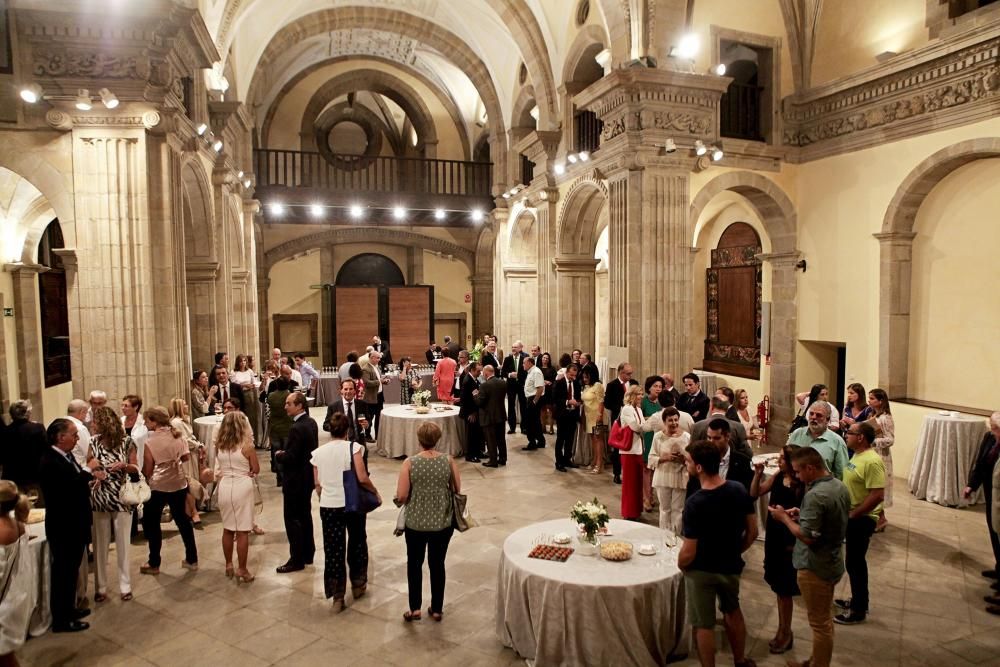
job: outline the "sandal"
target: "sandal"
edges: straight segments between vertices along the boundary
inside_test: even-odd
[[[404,612],[403,617],[404,621],[408,622],[417,621],[421,620],[421,613],[418,609],[418,611],[408,611]]]
[[[233,578],[235,573],[234,566],[230,563],[225,566],[225,576],[228,578]]]
[[[124,602],[131,601],[133,598],[133,594],[132,592],[122,593],[120,600]]]
[[[248,571],[244,569],[236,573],[236,579],[237,583],[249,583],[254,582],[255,576]]]
[[[139,570],[141,574],[158,575],[160,571],[159,567],[153,567],[147,563],[140,566]]]
[[[95,603],[102,603],[106,601],[107,601],[108,597],[106,594],[102,593],[97,593],[94,595],[94,599]]]
[[[252,533],[255,535],[261,535],[265,534],[265,530],[263,529],[259,526],[255,524],[252,529]]]
[[[435,612],[429,607],[427,610],[429,615],[434,621],[438,622],[442,622],[443,614],[440,612]]]

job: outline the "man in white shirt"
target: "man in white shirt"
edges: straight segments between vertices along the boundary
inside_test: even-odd
[[[91,433],[84,424],[84,420],[86,419],[89,406],[87,402],[79,399],[74,399],[68,404],[67,413],[67,418],[77,427],[78,439],[72,451],[73,456],[79,466],[86,470],[87,468],[86,462],[90,447],[91,437]]]
[[[545,381],[541,370],[536,366],[532,357],[523,357],[522,363],[526,373],[524,384],[525,408],[522,422],[528,441],[527,446],[522,448],[523,451],[531,451],[545,447],[545,440],[540,418],[540,401],[545,389]]]
[[[98,408],[103,407],[107,404],[107,394],[103,391],[95,390],[90,393],[88,401],[89,407],[84,422],[92,435],[95,431],[95,424],[93,418],[94,413]]]

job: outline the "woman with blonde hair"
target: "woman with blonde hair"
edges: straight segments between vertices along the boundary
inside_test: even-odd
[[[159,405],[144,411],[144,421],[149,434],[144,450],[142,467],[151,491],[151,497],[144,505],[143,528],[149,547],[149,560],[139,568],[142,574],[159,574],[161,560],[162,534],[160,520],[164,506],[170,507],[172,517],[181,535],[185,548],[185,558],[181,563],[182,568],[195,572],[198,568],[198,558],[193,527],[185,507],[188,490],[188,479],[184,468],[190,457],[188,446],[181,431],[171,425],[167,410]]]
[[[200,482],[201,472],[205,458],[205,447],[194,435],[191,425],[191,419],[188,409],[188,405],[183,399],[175,398],[169,402],[168,411],[171,425],[182,433],[182,437],[188,445],[189,455],[187,475],[189,480],[188,495],[186,502],[186,512],[191,519],[195,528],[201,528],[201,519],[198,509],[198,503],[204,498],[204,489]]]
[[[641,407],[645,393],[643,387],[631,385],[625,393],[623,407],[619,415],[619,424],[631,430],[631,447],[620,452],[622,472],[622,488],[621,513],[623,518],[629,520],[638,520],[641,516],[643,508],[643,471],[645,467],[643,448],[644,444],[642,433],[654,432],[662,428],[662,419],[656,415],[646,418]]]
[[[226,577],[236,576],[238,582],[248,583],[254,581],[254,575],[247,570],[249,534],[254,528],[254,479],[259,473],[260,468],[254,445],[252,428],[246,414],[233,410],[225,415],[216,435],[215,444],[216,451],[214,470],[205,472],[204,481],[216,481],[218,491],[217,496],[223,524],[222,546],[226,564]],[[235,540],[239,568],[234,570],[232,559]]]
[[[15,483],[4,479],[0,484],[0,629],[0,667],[19,667],[14,651],[22,647],[27,637],[31,618],[37,602],[38,590],[33,570],[37,567],[35,558],[29,556],[28,536],[25,525],[30,509],[28,498],[20,493]]]
[[[107,601],[108,577],[107,570],[112,524],[114,529],[120,598],[123,602],[133,598],[129,568],[130,533],[132,522],[132,507],[122,504],[120,500],[121,489],[129,475],[137,475],[139,471],[135,446],[130,436],[126,434],[119,418],[110,407],[102,406],[93,411],[95,432],[90,445],[90,455],[108,475],[93,487],[91,493],[91,505],[93,513],[93,536],[95,584],[95,603]]]

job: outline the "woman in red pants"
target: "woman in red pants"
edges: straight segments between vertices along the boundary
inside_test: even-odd
[[[641,408],[644,393],[641,386],[629,386],[624,398],[624,404],[619,417],[622,426],[632,430],[632,443],[629,449],[621,451],[622,481],[622,490],[621,513],[624,519],[635,520],[640,518],[643,510],[643,471],[647,465],[643,455],[643,441],[641,433],[654,431],[662,429],[662,420],[658,414],[646,418]]]

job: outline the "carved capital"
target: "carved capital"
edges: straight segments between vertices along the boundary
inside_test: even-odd
[[[39,264],[26,264],[22,262],[13,262],[4,264],[4,270],[15,275],[22,274],[38,274],[46,272],[50,270],[49,267]]]
[[[782,253],[761,253],[754,256],[762,262],[769,262],[775,267],[781,267],[794,266],[801,258],[801,251],[797,251]]]
[[[916,235],[916,232],[908,231],[893,231],[889,232],[884,232],[874,233],[873,237],[877,239],[882,246],[891,245],[912,245],[912,242]]]
[[[556,257],[551,260],[556,272],[561,273],[594,274],[599,261],[597,258],[579,257]]]
[[[51,251],[60,258],[64,267],[68,270],[76,270],[78,266],[78,262],[77,253],[75,248],[61,248],[59,249],[54,249]]]
[[[51,109],[46,112],[45,119],[48,124],[55,129],[62,131],[68,131],[73,129],[73,119],[69,114],[57,109]]]

